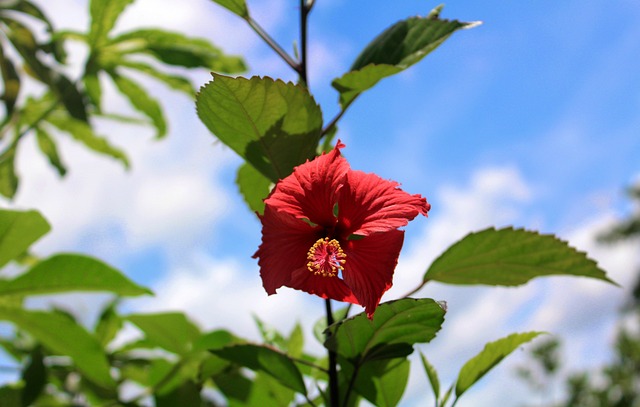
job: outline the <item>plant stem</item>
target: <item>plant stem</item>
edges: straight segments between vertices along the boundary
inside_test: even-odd
[[[428,279],[426,279],[422,281],[417,287],[405,294],[401,297],[399,298],[406,298],[414,294],[420,290],[431,280]]]
[[[251,17],[247,16],[245,19],[249,25],[274,51],[295,71],[302,76],[301,71],[302,73],[301,65],[296,62],[263,28]]]
[[[330,403],[331,407],[339,407],[339,391],[338,387],[337,366],[337,356],[335,352],[331,350],[328,350],[329,367],[328,369],[329,381],[329,385]],[[325,299],[326,312],[327,326],[331,326],[334,322],[330,299]]]
[[[307,50],[308,16],[313,5],[313,0],[300,0],[300,52],[301,50],[300,59],[300,81],[303,85],[308,87],[307,62]]]

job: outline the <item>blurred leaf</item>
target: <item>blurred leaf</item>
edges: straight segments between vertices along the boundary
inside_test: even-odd
[[[45,218],[38,212],[33,210],[29,211],[17,211],[0,209],[0,268],[16,257],[24,252],[36,241],[47,233],[51,228]]]
[[[108,34],[113,28],[118,18],[126,7],[134,1],[132,0],[91,0],[89,5],[91,21],[90,21],[89,44],[92,49],[98,49],[106,43]]]
[[[194,324],[182,313],[176,312],[172,313],[140,314],[135,314],[124,317],[137,326],[145,335],[146,339],[157,346],[177,354],[185,354],[191,351],[193,342],[198,339],[201,335],[198,327]]]
[[[205,68],[212,71],[231,73],[237,73],[247,70],[242,58],[225,55],[220,49],[211,44],[208,40],[201,38],[191,38],[177,32],[173,32],[157,29],[140,29],[133,31],[127,32],[110,41],[110,47],[118,46],[118,50],[122,56],[129,53],[143,53],[151,55],[166,64],[180,66],[188,68]]]
[[[40,347],[36,346],[31,353],[29,361],[26,367],[22,373],[22,379],[25,384],[24,388],[22,389],[21,402],[23,407],[30,406],[37,399],[44,389],[47,381],[47,374],[43,359],[43,354]]]
[[[16,147],[14,145],[0,155],[0,194],[10,199],[13,198],[17,190],[19,184],[19,180],[15,171],[15,157]]]
[[[117,300],[110,303],[101,313],[98,319],[95,329],[95,336],[101,344],[105,348],[116,336],[123,326],[123,320],[117,312],[116,307],[118,302]]]
[[[134,283],[120,272],[99,260],[88,256],[73,254],[57,254],[38,263],[27,272],[7,282],[0,287],[0,294],[7,294],[32,295],[58,293],[72,291],[104,291],[125,296],[134,296],[146,294],[151,294],[151,291]]]
[[[123,95],[127,97],[133,107],[149,118],[157,130],[156,138],[160,139],[166,135],[167,127],[162,109],[158,101],[152,98],[143,87],[132,80],[123,76],[119,75],[112,71],[109,71],[118,89]]]
[[[36,311],[28,311],[21,309],[0,307],[0,319],[11,322],[31,335],[54,353],[58,355],[65,355],[71,357],[75,365],[82,374],[99,386],[110,388],[116,385],[110,375],[110,367],[103,349],[95,338],[79,325],[64,316],[57,313]]]
[[[433,262],[424,276],[424,280],[432,280],[452,284],[477,284],[515,286],[523,284],[535,277],[550,275],[569,275],[590,277],[613,283],[592,259],[587,258],[585,253],[578,251],[553,235],[542,235],[535,232],[510,228],[498,229],[491,228],[470,234],[451,246]]]
[[[273,349],[264,346],[248,344],[239,344],[217,349],[212,349],[211,352],[215,355],[255,371],[260,371],[270,375],[277,380],[283,385],[302,394],[306,394],[306,388],[301,373],[291,359],[286,355]]]
[[[162,395],[158,394],[154,394],[155,404],[156,407],[173,407],[177,406],[184,407],[201,407],[203,401],[200,394],[201,388],[190,380],[187,380],[170,392]]]
[[[82,79],[88,98],[95,107],[97,112],[101,112],[102,89],[99,77],[100,68],[93,56],[90,56],[85,65],[85,71]]]
[[[117,159],[127,168],[129,168],[129,162],[127,157],[123,151],[111,145],[106,139],[95,134],[92,128],[88,124],[65,115],[55,113],[47,116],[47,121],[60,130],[69,133],[73,138],[82,143],[87,147],[95,152]]]
[[[515,333],[493,342],[487,343],[482,351],[477,355],[468,361],[461,369],[456,384],[456,389],[455,394],[459,398],[464,392],[481,378],[508,355],[521,345],[531,340],[544,332],[528,332],[526,333]]]
[[[326,317],[320,317],[316,322],[313,327],[313,331],[314,335],[319,342],[322,343],[326,340],[325,331],[327,327],[327,322]],[[334,311],[333,312],[333,321],[341,321],[346,318],[350,310],[350,306],[346,306]]]
[[[250,164],[246,162],[239,167],[236,179],[236,183],[250,210],[259,214],[263,214],[265,205],[263,201],[268,195],[271,189],[273,183]]]
[[[288,355],[295,358],[299,358],[303,356],[304,344],[304,335],[303,328],[298,321],[294,327],[291,332],[287,341],[286,346],[286,350]]]
[[[258,316],[254,314],[253,317],[255,323],[261,335],[265,345],[273,346],[277,348],[282,351],[287,351],[287,341],[283,335],[274,327],[262,321]]]
[[[322,128],[322,112],[313,98],[304,87],[268,78],[233,78],[213,73],[214,81],[205,85],[197,96],[197,108],[199,117],[211,132],[273,182],[285,177],[291,173],[294,167],[314,157]]]
[[[249,16],[248,9],[246,5],[245,0],[212,0],[216,3],[222,6],[241,17],[245,18]]]
[[[193,349],[195,351],[202,351],[221,348],[230,344],[235,343],[243,341],[228,331],[220,329],[205,333],[201,336],[194,342]]]
[[[398,405],[406,387],[409,378],[410,364],[408,360],[404,359],[389,360],[372,362],[366,364],[361,367],[358,373],[354,388],[358,393],[377,407],[392,407]]]
[[[20,89],[21,82],[20,81],[20,77],[17,72],[13,63],[10,59],[6,58],[2,45],[0,43],[0,69],[2,74],[3,84],[3,93],[0,98],[4,101],[6,112],[5,120],[9,119],[13,112]]]
[[[437,372],[433,366],[432,366],[424,355],[424,354],[420,353],[422,363],[435,397],[436,405],[438,405],[439,398],[440,392],[440,384]]]
[[[368,353],[382,345],[426,343],[433,339],[443,323],[445,312],[437,302],[431,299],[415,299],[407,298],[381,304],[376,310],[372,321],[363,313],[332,325],[328,329],[328,335],[324,346],[346,358],[354,360],[366,359]]]
[[[167,74],[160,71],[149,65],[138,62],[131,62],[123,60],[120,64],[121,66],[137,70],[162,82],[171,88],[182,92],[194,98],[196,91],[192,83],[187,78],[180,76]]]
[[[445,41],[452,33],[460,29],[472,27],[478,23],[466,23],[455,20],[447,20],[438,18],[439,10],[426,17],[417,16],[398,22],[383,32],[370,43],[355,60],[349,72],[333,82],[333,86],[340,92],[340,102],[343,108],[347,106],[362,92],[374,86],[377,82],[385,77],[395,74],[411,66],[419,61]]]
[[[56,168],[60,176],[64,176],[67,171],[59,156],[56,144],[48,133],[39,127],[40,128],[36,128],[37,143],[40,150],[47,158],[52,166]]]
[[[9,384],[4,386],[0,387],[0,399],[2,407],[21,407],[23,406],[21,398],[22,389],[15,385]]]

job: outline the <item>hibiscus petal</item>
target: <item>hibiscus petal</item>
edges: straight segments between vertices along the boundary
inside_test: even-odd
[[[394,229],[387,232],[373,234],[358,240],[351,240],[343,247],[346,254],[346,262],[344,266],[343,278],[348,287],[352,290],[360,305],[364,307],[368,317],[372,318],[374,312],[379,303],[382,296],[392,285],[392,279],[404,238],[404,231]]]
[[[262,232],[262,243],[253,257],[259,258],[260,274],[266,292],[270,295],[275,294],[276,289],[284,285],[289,285],[293,271],[302,266],[306,267],[308,250],[320,236],[321,228],[314,227],[286,213],[279,212],[271,207],[267,206],[261,220],[263,225]]]
[[[385,180],[374,174],[365,173],[361,171],[349,171],[346,176],[347,181],[341,190],[338,203],[339,207],[338,215],[340,227],[347,236],[353,234],[366,236],[373,233],[389,231],[406,225],[419,214],[426,216],[430,207],[425,198],[419,195],[410,195],[399,188],[399,184],[393,181]]]
[[[300,219],[306,219],[315,224],[330,228],[335,225],[336,219],[332,211],[337,201],[337,194],[344,182],[345,175],[349,169],[349,164],[340,154],[340,149],[345,145],[339,142],[330,153],[322,155],[295,168],[292,174],[279,181],[270,195],[265,201],[266,205],[288,213]]]
[[[319,275],[315,275],[305,267],[293,272],[288,286],[292,288],[304,291],[308,293],[316,295],[322,298],[357,304],[360,304],[350,288],[338,277],[326,277]]]

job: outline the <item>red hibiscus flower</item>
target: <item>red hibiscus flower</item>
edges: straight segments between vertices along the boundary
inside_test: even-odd
[[[339,141],[334,150],[296,167],[291,175],[279,181],[265,202],[265,210],[262,216],[262,243],[253,257],[259,258],[260,273],[266,292],[270,295],[283,285],[322,297],[362,305],[371,319],[383,295],[392,285],[392,279],[404,237],[404,231],[398,229],[420,214],[426,215],[431,206],[419,195],[411,195],[401,190],[398,183],[382,179],[376,175],[352,170],[340,151],[345,145]]]

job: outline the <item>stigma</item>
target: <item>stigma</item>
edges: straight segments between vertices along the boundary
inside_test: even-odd
[[[330,239],[326,237],[317,240],[310,248],[307,255],[307,269],[315,275],[320,275],[324,277],[330,277],[337,276],[343,269],[347,256],[343,251],[339,243],[336,239]]]

